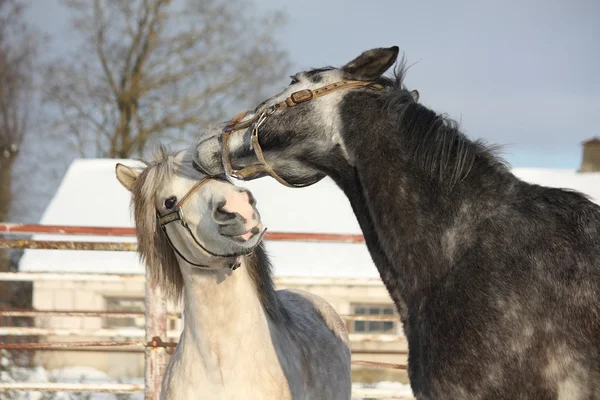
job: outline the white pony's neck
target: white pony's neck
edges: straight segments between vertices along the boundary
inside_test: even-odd
[[[187,346],[191,345],[190,340],[195,343],[202,359],[194,362],[204,364],[210,370],[228,362],[228,354],[232,357],[231,361],[235,362],[240,355],[230,351],[231,347],[256,331],[255,329],[248,329],[259,322],[267,329],[266,316],[257,294],[256,289],[248,273],[245,259],[239,268],[234,271],[225,268],[212,272],[207,272],[191,266],[180,264],[185,284],[184,297],[184,306],[185,320],[183,336]]]
[[[239,268],[232,272],[226,268],[216,271],[206,271],[192,266],[179,259],[185,286],[184,295],[184,326],[180,341],[173,358],[177,360],[166,374],[163,390],[167,390],[185,398],[188,390],[195,388],[195,396],[200,385],[219,398],[230,390],[239,390],[241,386],[257,387],[260,381],[272,378],[282,373],[271,339],[269,326],[272,322],[263,309],[254,284],[248,272],[246,257]],[[274,366],[272,371],[260,371],[266,366]]]

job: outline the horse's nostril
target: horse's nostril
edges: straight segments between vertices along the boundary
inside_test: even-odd
[[[236,214],[228,211],[224,209],[225,204],[224,203],[220,203],[215,209],[213,212],[213,218],[218,222],[219,222],[223,223],[228,222],[236,218]]]
[[[251,191],[241,188],[243,189],[240,189],[241,192],[247,194],[249,203],[251,206],[255,206],[256,204],[256,200],[253,195]]]

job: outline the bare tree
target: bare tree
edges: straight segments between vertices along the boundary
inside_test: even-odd
[[[187,1],[153,0],[66,0],[66,4],[73,13],[74,33],[83,39],[81,45],[70,58],[54,65],[46,82],[53,82],[48,96],[59,112],[58,124],[67,132],[82,156],[121,158],[142,155],[147,145],[154,140],[183,139],[188,132],[196,132],[208,123],[221,119],[232,104],[253,100],[266,86],[282,77],[288,68],[287,55],[279,46],[274,33],[275,25],[283,23],[280,14],[256,16],[248,0],[191,0]]]
[[[25,4],[19,0],[0,0],[0,221],[7,221],[11,207],[13,195],[12,187],[13,167],[29,127],[29,110],[32,104],[34,76],[33,63],[36,51],[36,42],[35,37],[29,27],[24,23],[23,12]],[[6,272],[9,268],[9,260],[5,251],[0,250],[0,271]],[[0,288],[0,292],[7,293]]]
[[[29,112],[33,103],[34,87],[34,63],[39,36],[25,23],[23,14],[26,3],[20,0],[0,0],[0,221],[7,221],[12,211],[14,166],[21,149],[25,136],[29,134],[31,118]],[[30,290],[31,285],[10,284],[6,282],[0,282],[0,306],[11,303],[15,306],[24,307],[30,304],[31,295]],[[12,261],[7,250],[0,250],[0,272],[5,272],[11,269]]]

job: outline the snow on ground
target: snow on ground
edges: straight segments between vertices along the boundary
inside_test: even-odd
[[[378,389],[379,390],[392,391],[397,394],[403,396],[402,398],[405,399],[412,397],[413,393],[411,389],[409,384],[403,384],[395,382],[377,382],[379,383],[364,385],[366,384],[353,383],[353,389],[368,388]],[[369,398],[363,398],[353,397],[352,400],[364,400]]]
[[[92,383],[96,384],[107,383],[126,383],[143,384],[143,378],[136,378],[126,379],[119,381],[111,377],[106,373],[90,367],[70,367],[48,371],[41,367],[27,369],[25,368],[12,368],[11,378],[4,374],[0,374],[0,381],[5,382],[22,382],[41,383],[52,382],[81,383]],[[143,400],[143,393],[114,395],[116,394],[92,393],[85,393],[81,394],[73,393],[52,393],[30,392],[19,392],[17,396],[8,398],[19,400],[135,400]],[[380,383],[364,385],[359,383],[353,383],[353,389],[370,388],[382,390],[392,390],[406,396],[412,396],[412,392],[409,385],[392,382],[378,382]],[[353,397],[353,400],[360,400],[363,398]],[[2,393],[0,393],[0,398],[4,398]]]
[[[138,378],[124,379],[120,381],[111,377],[105,373],[96,369],[89,367],[69,367],[51,370],[46,370],[42,367],[28,368],[18,368],[14,367],[9,378],[4,372],[0,377],[0,381],[5,382],[18,382],[47,383],[51,382],[100,384],[105,383],[122,383],[143,384],[143,378]],[[15,392],[15,397],[6,397],[11,399],[20,400],[143,400],[143,393],[127,394],[122,394],[118,395],[105,393],[70,393],[60,392],[56,393],[26,392]],[[2,393],[0,393],[0,398],[3,398]]]

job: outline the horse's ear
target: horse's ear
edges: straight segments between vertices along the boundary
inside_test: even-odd
[[[116,165],[116,176],[119,181],[126,189],[131,191],[131,188],[136,180],[139,174],[140,173],[122,164],[118,163]]]
[[[414,102],[418,103],[420,95],[418,91],[419,90],[413,90],[409,92],[413,98]]]
[[[346,79],[366,80],[372,80],[378,78],[394,64],[398,56],[399,50],[399,46],[393,46],[388,48],[378,48],[369,50],[364,52],[359,56],[342,67],[342,70]]]

